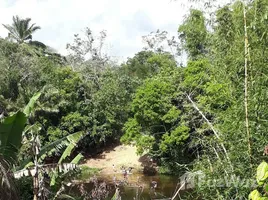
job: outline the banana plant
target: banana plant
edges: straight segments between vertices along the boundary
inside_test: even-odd
[[[63,163],[67,157],[69,157],[79,141],[88,133],[82,132],[78,132],[68,135],[41,148],[41,145],[38,134],[38,127],[32,126],[29,131],[31,135],[31,143],[33,154],[33,156],[28,159],[24,163],[22,169],[15,172],[15,178],[20,178],[26,176],[33,176],[34,200],[38,200],[40,196],[43,196],[44,190],[44,182],[42,181],[45,173],[49,175],[51,179],[50,186],[55,185],[57,179],[60,175],[68,173],[70,171],[77,169],[79,161],[83,158],[82,154],[78,154],[70,163]],[[57,163],[45,164],[43,163],[45,158],[55,154],[63,150],[64,150],[58,162]]]
[[[37,200],[42,194],[43,184],[42,180],[43,180],[44,173],[50,174],[51,178],[51,182],[50,185],[54,185],[59,175],[66,173],[73,170],[77,168],[79,161],[83,158],[82,154],[78,154],[70,163],[63,163],[67,157],[69,157],[79,141],[88,133],[83,132],[79,132],[72,134],[68,135],[63,138],[53,142],[43,147],[41,145],[39,138],[39,134],[40,128],[35,124],[27,126],[25,130],[24,129],[27,119],[33,114],[34,110],[34,104],[38,99],[42,93],[38,93],[32,97],[29,103],[21,114],[25,117],[21,132],[23,131],[23,134],[21,134],[19,140],[21,146],[22,135],[24,140],[31,144],[33,155],[28,158],[27,160],[23,161],[19,169],[14,174],[14,178],[20,178],[24,176],[33,176],[34,199]],[[63,150],[64,150],[58,162],[59,163],[44,164],[44,159],[48,156],[53,155]],[[11,153],[15,151],[10,151]],[[9,155],[6,157],[10,157]]]
[[[29,118],[34,109],[34,105],[41,95],[41,93],[36,93],[31,99],[23,111],[19,111],[12,115],[2,120],[0,124],[0,181],[2,184],[0,187],[0,196],[9,199],[11,198],[15,200],[19,199],[13,180],[13,174],[15,178],[19,178],[23,176],[33,176],[34,194],[34,199],[38,199],[38,195],[40,194],[40,189],[39,184],[41,172],[46,172],[53,171],[51,185],[55,184],[55,181],[59,174],[67,172],[77,168],[77,164],[83,157],[80,153],[69,163],[62,163],[71,153],[78,143],[87,133],[81,132],[73,133],[42,148],[40,142],[38,135],[38,129],[35,125],[29,126],[29,128],[25,129],[27,122],[27,118]],[[17,162],[17,156],[22,143],[23,138],[29,131],[32,135],[32,139],[31,141],[34,156],[28,160],[27,164],[20,170],[12,173],[12,168]],[[58,163],[46,164],[42,164],[42,163],[46,157],[60,151],[65,148]]]
[[[25,106],[24,112],[20,111],[15,113],[10,116],[3,119],[0,124],[0,183],[0,194],[1,198],[6,199],[15,199],[13,200],[19,199],[13,179],[12,167],[17,163],[17,156],[20,148],[22,144],[22,137],[24,129],[26,125],[27,120],[27,116],[29,116],[31,109],[41,94],[39,93],[36,95],[34,95],[26,107]]]

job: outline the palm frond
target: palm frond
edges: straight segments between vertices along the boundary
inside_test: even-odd
[[[19,42],[23,42],[22,41],[24,37],[24,29],[23,20],[21,19],[17,16],[16,17],[16,21],[14,22],[15,26],[15,29],[14,30],[16,31],[19,41]]]
[[[12,26],[13,26],[15,30],[19,30],[20,28],[20,22],[19,24],[20,20],[18,16],[13,16],[13,22]]]
[[[31,18],[27,18],[23,20],[25,21],[24,22],[25,28],[29,29],[27,28],[29,28],[29,24],[31,20]]]
[[[31,40],[32,39],[32,35],[25,35],[27,36],[23,39],[26,41],[27,40]]]
[[[17,40],[18,39],[14,26],[7,25],[3,24],[4,28],[6,28],[9,32],[8,36],[9,38]]]
[[[31,33],[33,33],[38,30],[42,28],[39,26],[35,26],[30,29],[31,31]]]
[[[36,31],[41,28],[40,26],[36,26],[35,24],[30,25],[31,19],[32,18],[21,19],[17,16],[13,16],[13,22],[11,26],[9,25],[4,25],[4,26],[9,32],[9,36],[13,39],[20,43],[23,43],[24,41],[32,39],[32,34]]]
[[[9,25],[2,24],[4,27],[5,28],[10,32],[13,32],[13,27]]]

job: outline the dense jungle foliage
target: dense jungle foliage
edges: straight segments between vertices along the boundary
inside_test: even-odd
[[[187,199],[248,199],[248,194],[257,187],[240,181],[255,179],[256,168],[268,157],[263,148],[268,144],[268,111],[267,107],[268,91],[268,0],[255,0],[246,3],[239,1],[219,8],[208,16],[201,10],[191,9],[188,15],[178,29],[178,42],[162,36],[166,33],[158,31],[153,37],[146,37],[148,46],[122,64],[117,64],[110,56],[102,52],[102,46],[105,42],[106,32],[100,32],[98,39],[88,27],[83,35],[75,34],[73,43],[68,44],[69,55],[65,57],[40,42],[32,40],[32,33],[41,27],[29,27],[30,20],[13,17],[14,24],[6,27],[10,32],[9,37],[0,39],[0,107],[1,119],[10,116],[26,106],[33,96],[40,91],[40,95],[32,109],[27,121],[27,127],[33,127],[33,138],[38,137],[41,146],[46,146],[75,133],[82,132],[86,134],[77,143],[76,151],[85,154],[104,146],[119,141],[125,144],[133,144],[137,146],[139,154],[148,153],[157,161],[161,173],[180,174],[187,172],[197,173],[201,172],[208,180],[223,178],[229,180],[230,186],[214,187],[212,182],[203,182],[193,189]],[[23,161],[32,155],[32,143],[24,142],[18,153],[18,159],[13,166],[22,166]],[[59,158],[65,149],[61,148],[57,153],[51,152],[45,162],[49,162],[50,158]],[[266,189],[260,191],[255,199],[267,199],[267,185],[263,184]],[[186,66],[177,62],[178,54],[187,54]],[[159,41],[176,48],[176,53],[172,52],[164,45],[159,47]],[[18,22],[26,25],[17,26]]]

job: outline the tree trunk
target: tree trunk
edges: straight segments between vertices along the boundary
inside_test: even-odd
[[[33,176],[33,196],[34,194],[33,200],[38,200],[39,186],[39,176],[38,178],[39,174],[38,163],[38,158],[39,148],[37,144],[37,137],[35,137],[33,146],[34,158],[34,164],[35,172],[34,170],[35,174]]]

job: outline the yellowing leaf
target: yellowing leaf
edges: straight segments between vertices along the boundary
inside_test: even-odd
[[[257,170],[257,181],[259,185],[263,185],[264,181],[268,178],[268,165],[267,163],[263,161],[258,167]]]
[[[261,197],[259,192],[257,191],[259,190],[255,190],[251,192],[249,196],[249,200],[259,200],[260,196]]]

